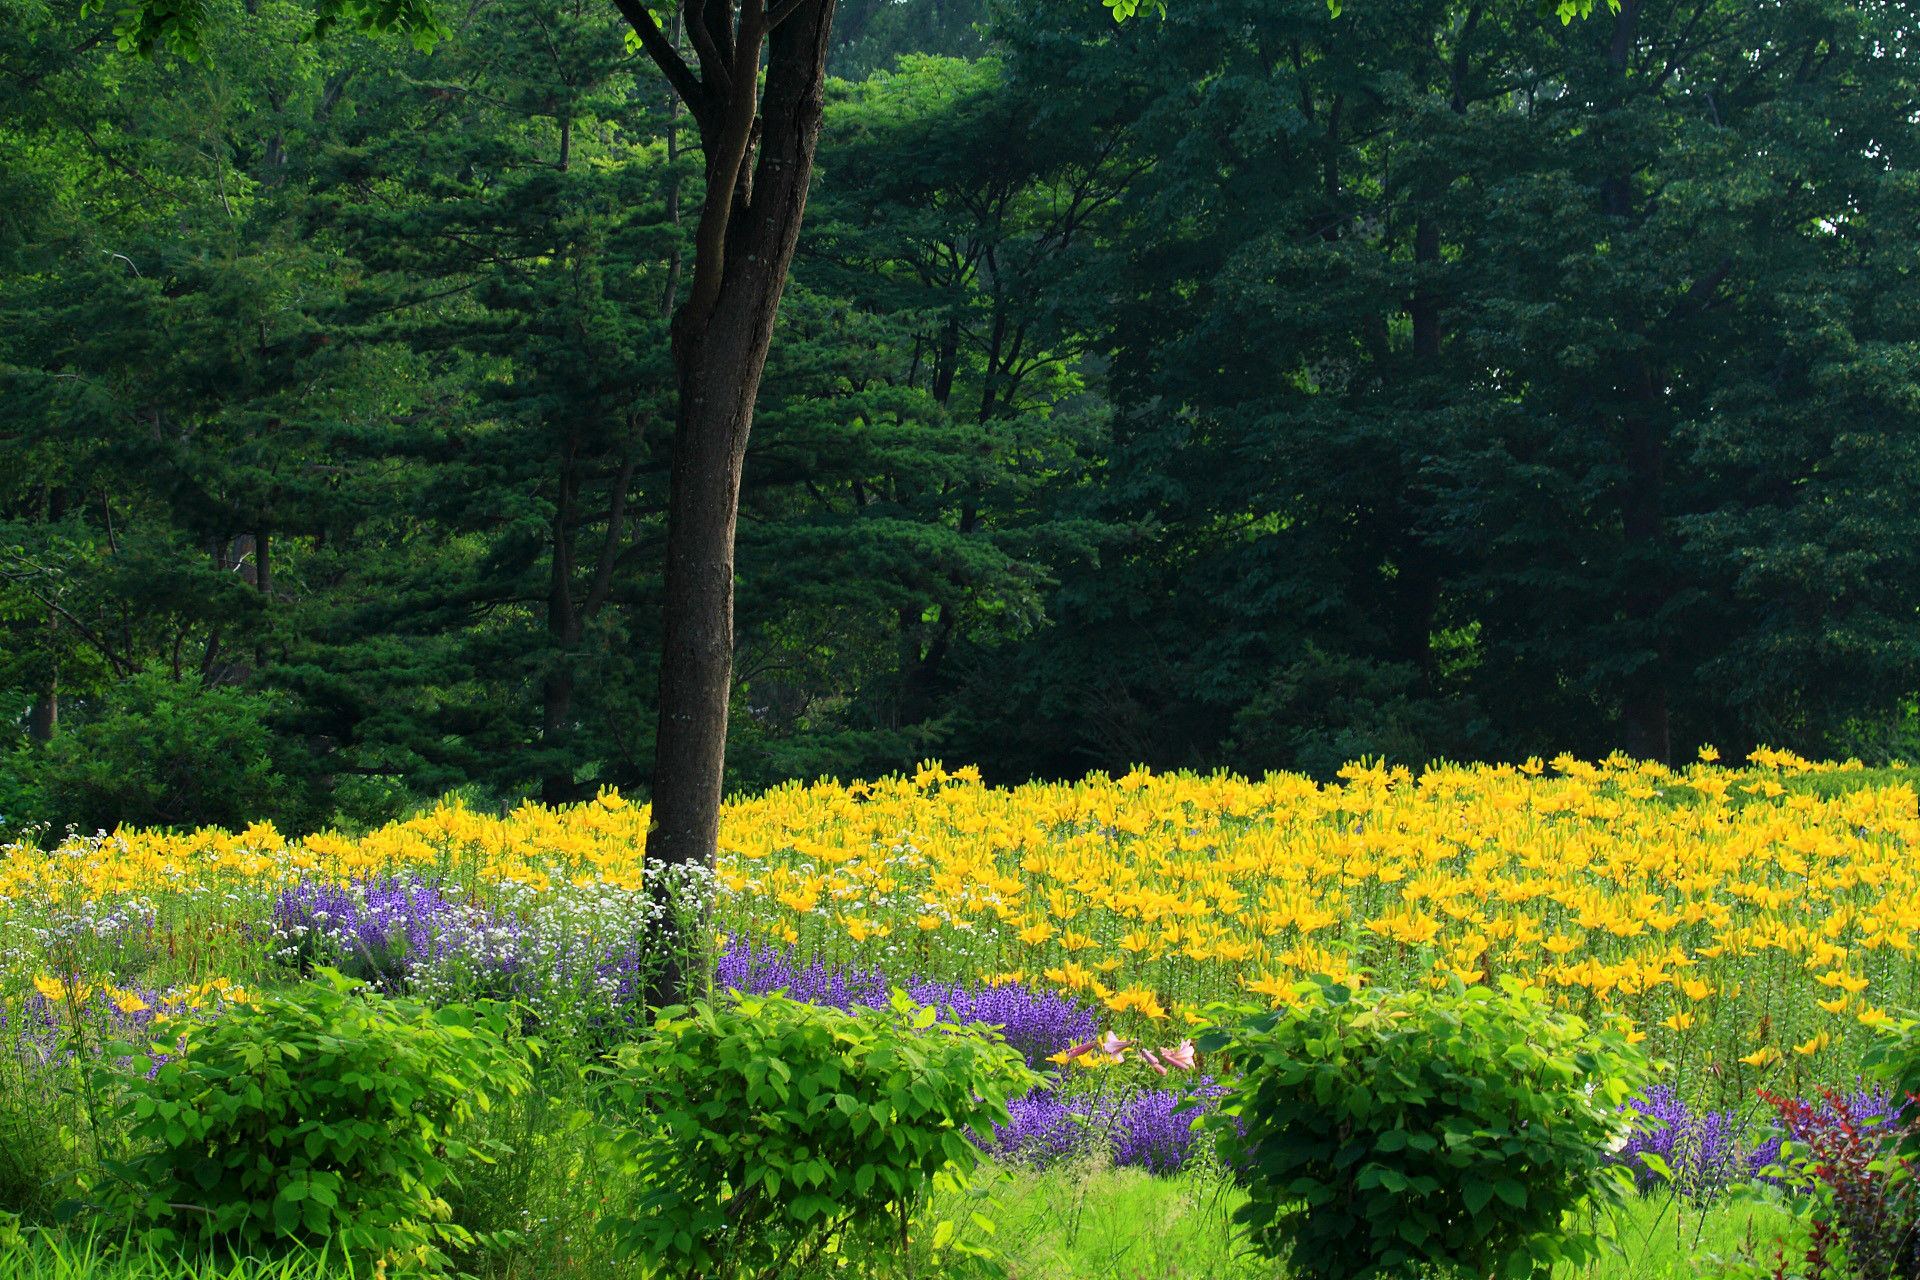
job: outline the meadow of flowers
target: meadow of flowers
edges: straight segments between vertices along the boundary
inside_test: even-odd
[[[1283,1003],[1299,979],[1318,973],[1384,984],[1482,982],[1517,974],[1588,1017],[1620,1016],[1673,1071],[1665,1106],[1746,1107],[1758,1087],[1804,1093],[1823,1082],[1848,1087],[1872,1026],[1920,1002],[1917,797],[1904,782],[1843,786],[1848,769],[1763,750],[1740,769],[1705,759],[1679,770],[1623,759],[1401,770],[1350,765],[1333,785],[1302,778],[1133,774],[1001,789],[937,766],[875,783],[792,785],[727,805],[718,867],[690,873],[682,891],[710,904],[720,987],[775,988],[844,1005],[895,984],[997,1024],[1038,1064],[1107,1031],[1149,1046],[1178,1046],[1213,1002]],[[511,995],[549,1022],[631,1017],[659,908],[643,853],[648,810],[609,793],[585,805],[488,815],[450,804],[355,839],[333,833],[289,841],[269,827],[70,838],[53,851],[14,847],[0,863],[0,981],[8,1026],[49,1055],[65,1016],[86,1007],[123,1020],[188,1003],[233,999],[319,959],[414,993]],[[1033,1128],[1059,1134],[1063,1117],[1035,1112]],[[1076,1061],[1097,1068],[1118,1055],[1091,1052]],[[1164,1142],[1138,1162],[1167,1164]]]

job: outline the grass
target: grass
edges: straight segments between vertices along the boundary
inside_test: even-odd
[[[75,1239],[54,1231],[28,1231],[12,1249],[0,1243],[0,1274],[11,1280],[354,1280],[351,1267],[315,1254],[273,1259],[191,1259],[153,1249],[108,1249],[97,1239]]]
[[[1043,1172],[1006,1170],[987,1204],[935,1206],[936,1210],[979,1209],[996,1224],[992,1236],[973,1236],[993,1248],[1008,1280],[1287,1280],[1287,1268],[1247,1254],[1229,1218],[1244,1198],[1227,1181],[1204,1171],[1157,1178],[1137,1169],[1117,1169],[1096,1160],[1080,1160]],[[1591,1267],[1558,1269],[1554,1280],[1686,1280],[1715,1274],[1723,1261],[1766,1261],[1789,1223],[1785,1213],[1764,1205],[1726,1203],[1701,1209],[1664,1195],[1635,1199],[1610,1221],[1614,1240],[1606,1258]],[[99,1242],[34,1231],[11,1253],[0,1245],[0,1272],[10,1280],[353,1280],[349,1267],[312,1256],[271,1260],[189,1260],[152,1250],[107,1250]],[[492,1276],[538,1276],[556,1273],[537,1259],[494,1257],[483,1271]],[[942,1272],[926,1267],[923,1253],[917,1274],[922,1280]]]
[[[1287,1268],[1247,1254],[1229,1219],[1244,1197],[1216,1175],[1200,1172],[1157,1179],[1138,1169],[1117,1169],[1081,1160],[1042,1173],[1010,1171],[994,1194],[992,1245],[1014,1280],[1286,1280]],[[1723,1202],[1703,1209],[1666,1195],[1635,1198],[1607,1223],[1613,1237],[1606,1256],[1597,1265],[1556,1270],[1556,1280],[1683,1280],[1716,1273],[1720,1263],[1771,1258],[1776,1237],[1786,1234],[1790,1219],[1783,1211],[1761,1204]]]
[[[1780,1239],[1791,1235],[1792,1218],[1783,1210],[1761,1203],[1724,1202],[1704,1207],[1691,1206],[1676,1197],[1664,1195],[1637,1198],[1615,1215],[1611,1224],[1615,1235],[1607,1259],[1584,1270],[1565,1269],[1559,1274],[1567,1280],[1640,1280],[1647,1277],[1688,1278],[1719,1273],[1728,1262],[1764,1262],[1771,1259]]]
[[[1203,1172],[1156,1178],[1136,1168],[1119,1169],[1082,1159],[1042,1173],[1011,1171],[995,1193],[993,1245],[1013,1280],[1169,1280],[1173,1277],[1217,1277],[1221,1280],[1251,1280],[1284,1274],[1271,1264],[1245,1254],[1228,1218],[1244,1199],[1229,1183]]]

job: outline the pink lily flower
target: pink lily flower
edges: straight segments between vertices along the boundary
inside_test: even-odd
[[[1188,1038],[1175,1048],[1161,1048],[1159,1052],[1162,1060],[1171,1066],[1184,1070],[1194,1070],[1196,1065],[1194,1044]]]

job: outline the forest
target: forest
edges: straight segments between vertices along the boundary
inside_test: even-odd
[[[998,783],[1168,768],[1330,776],[1343,764],[1626,756],[1665,763],[1768,747],[1879,766],[1920,753],[1920,171],[1909,3],[1641,0],[1580,20],[1494,0],[1185,0],[1122,22],[1089,0],[847,0],[834,22],[818,155],[747,446],[739,511],[726,792],[752,795],[785,780],[874,778],[945,758]],[[110,12],[40,0],[0,1],[0,828],[372,827],[450,791],[482,810],[649,793],[656,765],[669,474],[677,414],[669,330],[690,289],[704,174],[694,122],[616,7],[590,0],[456,0],[436,41],[337,29],[312,39],[313,9],[294,0],[210,0],[204,49],[121,52]]]

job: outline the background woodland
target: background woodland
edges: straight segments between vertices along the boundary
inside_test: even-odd
[[[1540,17],[1531,4],[1212,0],[1120,26],[1088,0],[849,0],[840,10],[818,173],[758,412],[742,501],[730,786],[906,770],[927,756],[977,763],[990,782],[1164,768],[1332,771],[1360,756],[1401,764],[1611,752],[1682,761],[1709,742],[1734,759],[1758,743],[1879,764],[1920,751],[1920,177],[1909,3],[1644,0],[1634,25]],[[509,0],[458,5],[433,50],[345,34],[303,42],[307,11],[283,0],[228,5],[205,60],[119,56],[107,16],[41,0],[0,1],[0,825],[371,825],[454,788],[483,805],[646,792],[652,764],[666,477],[674,417],[666,321],[684,292],[701,169],[686,115],[606,5]]]

